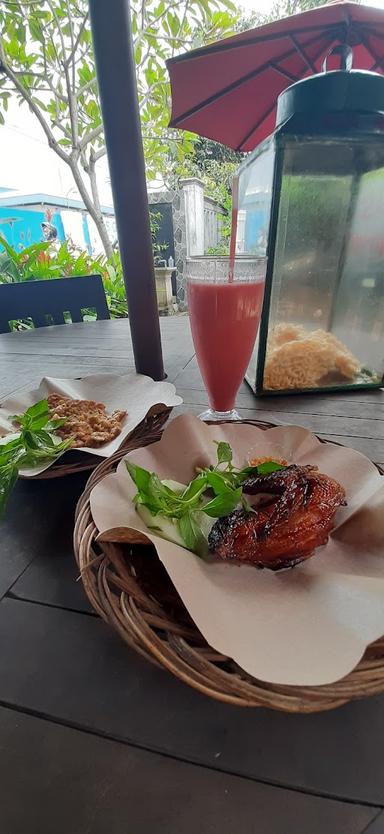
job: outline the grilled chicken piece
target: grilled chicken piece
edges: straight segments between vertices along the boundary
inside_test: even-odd
[[[208,541],[210,550],[222,559],[232,560],[274,570],[290,567],[312,556],[315,548],[325,544],[334,525],[334,517],[338,507],[345,504],[345,491],[338,482],[310,467],[291,466],[269,475],[250,478],[243,484],[243,491],[247,494],[273,494],[277,497],[269,503],[249,513],[242,510],[236,510],[228,516],[219,519],[212,528]]]

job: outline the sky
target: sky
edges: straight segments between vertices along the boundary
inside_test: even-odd
[[[19,105],[16,100],[11,100],[6,118],[6,124],[0,127],[0,157],[2,161],[0,183],[0,187],[16,189],[24,193],[44,193],[69,198],[78,198],[77,191],[70,171],[67,165],[59,159],[55,153],[49,149],[45,136],[35,117],[29,111],[26,105]],[[105,164],[100,164],[100,195],[102,203],[111,204],[110,188],[106,180],[107,168]]]
[[[2,161],[0,187],[14,188],[25,193],[43,192],[69,198],[78,196],[69,170],[48,147],[45,137],[40,126],[25,105],[20,107],[14,100],[10,104],[5,126],[0,126],[0,157]],[[100,165],[99,185],[101,202],[111,204],[111,195],[107,177],[107,167],[104,160]],[[273,0],[241,0],[241,5],[248,13],[254,11],[267,12],[273,4]],[[384,8],[384,0],[370,0],[370,4]]]

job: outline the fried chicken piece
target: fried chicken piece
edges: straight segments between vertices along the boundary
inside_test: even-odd
[[[111,415],[107,415],[105,405],[91,400],[77,400],[58,394],[50,394],[47,399],[51,419],[66,419],[65,424],[56,430],[56,434],[65,439],[72,438],[72,448],[87,447],[96,448],[116,438],[122,430],[122,424],[127,412],[123,411],[116,411]]]
[[[333,527],[334,517],[338,507],[345,504],[345,491],[337,481],[317,471],[316,467],[292,465],[286,469],[263,476],[248,479],[243,486],[245,494],[272,494],[276,497],[269,503],[249,513],[242,510],[236,510],[228,516],[219,519],[212,528],[208,541],[210,550],[222,559],[252,564],[258,567],[276,570],[294,565],[312,556],[315,548],[326,543]]]
[[[303,506],[309,491],[309,473],[317,471],[316,467],[308,466],[291,465],[282,470],[278,470],[266,476],[253,476],[245,480],[241,487],[245,495],[270,494],[281,497],[275,501],[264,530],[265,535],[271,530],[276,523],[284,521],[294,511]]]

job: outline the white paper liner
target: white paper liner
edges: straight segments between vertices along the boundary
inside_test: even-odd
[[[236,566],[222,562],[206,563],[185,549],[160,538],[147,528],[136,513],[131,500],[135,489],[122,460],[116,474],[108,475],[91,492],[91,511],[99,532],[123,527],[128,528],[133,541],[141,530],[153,544],[173,583],[198,628],[212,647],[235,660],[245,671],[257,678],[277,684],[308,685],[329,684],[345,676],[357,665],[368,644],[384,635],[384,481],[373,464],[361,454],[348,448],[322,444],[306,429],[295,426],[278,427],[266,431],[242,424],[207,426],[191,415],[182,415],[168,425],[160,442],[131,452],[127,458],[158,474],[185,483],[193,477],[195,465],[215,463],[215,440],[227,440],[234,450],[237,463],[241,465],[251,457],[268,455],[282,457],[301,464],[316,464],[322,472],[336,478],[346,488],[348,507],[338,510],[336,527],[327,546],[318,549],[314,557],[292,569],[275,573],[246,565]]]
[[[114,440],[98,448],[84,447],[74,450],[88,453],[104,458],[110,457],[122,444],[125,439],[146,416],[151,407],[160,404],[171,407],[181,404],[182,400],[176,393],[175,386],[167,382],[156,382],[149,377],[133,373],[125,375],[104,374],[88,376],[78,380],[70,379],[43,378],[38,388],[33,390],[20,392],[3,402],[0,411],[0,435],[5,435],[10,432],[14,432],[14,427],[8,421],[7,417],[23,412],[32,405],[52,393],[58,393],[76,399],[86,399],[104,403],[108,413],[118,410],[127,410],[127,416],[122,425],[122,431]],[[20,470],[20,474],[26,477],[31,477],[44,471],[51,466],[53,462],[36,467]],[[71,455],[71,449],[64,454]]]

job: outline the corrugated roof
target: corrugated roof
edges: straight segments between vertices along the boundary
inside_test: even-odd
[[[22,193],[11,190],[7,192],[1,192],[0,201],[0,207],[4,207],[8,208],[13,207],[24,207],[28,206],[31,208],[45,206],[83,211],[87,210],[83,202],[69,197],[61,197],[44,193]],[[114,210],[113,206],[102,205],[101,207],[102,213],[108,216],[114,216]]]

